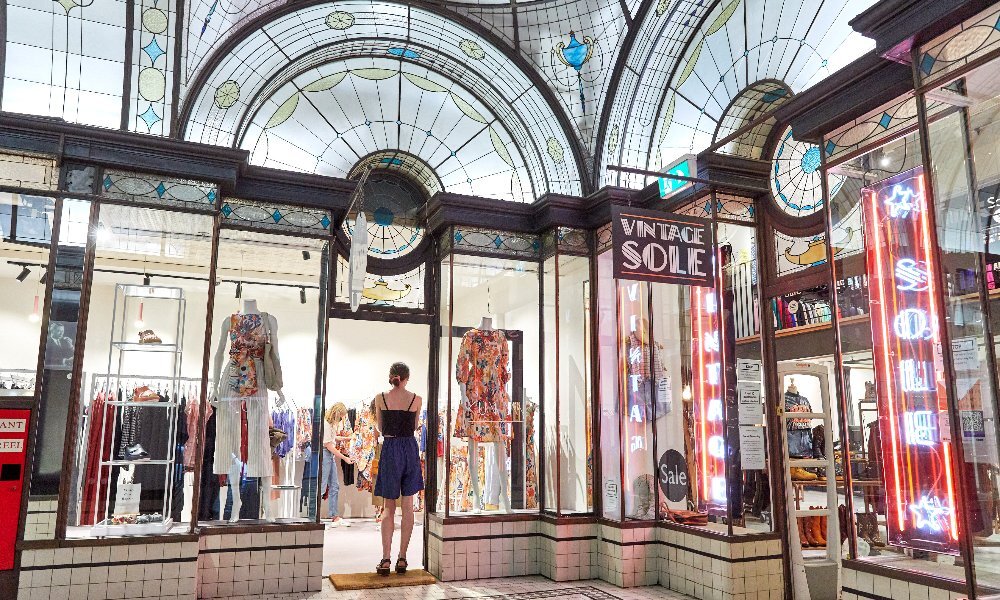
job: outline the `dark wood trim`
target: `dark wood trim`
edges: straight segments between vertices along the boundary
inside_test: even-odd
[[[0,147],[12,150],[41,153],[55,157],[60,162],[71,160],[86,164],[100,164],[118,168],[214,182],[230,190],[250,155],[247,151],[182,141],[164,137],[69,123],[60,119],[4,112],[0,112]]]
[[[872,52],[857,59],[810,88],[794,96],[775,112],[779,122],[789,123],[792,127],[795,139],[820,144],[822,134],[832,131],[858,117],[911,91],[913,87],[911,70],[908,66],[889,61]]]
[[[961,593],[969,593],[970,587],[966,582],[932,575],[930,573],[894,567],[878,562],[863,560],[844,558],[841,563],[843,569],[850,569],[888,578],[913,582],[918,584]],[[929,568],[934,563],[928,563]]]
[[[21,551],[30,550],[87,547],[100,547],[130,545],[137,545],[157,543],[161,544],[191,542],[199,541],[199,535],[194,533],[182,534],[169,533],[161,535],[149,535],[114,537],[98,538],[75,538],[55,540],[31,540],[18,542],[17,547]]]
[[[135,60],[135,38],[138,33],[135,27],[135,0],[125,0],[125,50],[123,68],[123,83],[120,119],[120,129],[126,131],[130,130],[129,118],[132,101],[131,97],[132,83],[132,76]]]
[[[172,83],[170,91],[171,97],[171,110],[168,134],[170,138],[179,138],[178,108],[180,101],[180,90],[182,78],[182,66],[184,58],[183,47],[186,40],[184,23],[187,11],[187,0],[176,0],[173,56]]]
[[[217,213],[213,219],[211,247],[211,253],[209,263],[209,280],[207,297],[200,390],[197,424],[198,430],[192,437],[200,442],[195,448],[196,454],[194,465],[194,483],[192,493],[192,507],[189,526],[192,531],[198,526],[199,516],[203,459],[205,452],[205,440],[203,434],[208,416],[205,408],[209,401],[209,387],[210,367],[212,360],[213,322],[216,292],[216,285],[220,237],[221,214]]]
[[[433,315],[429,312],[419,312],[414,309],[379,310],[372,305],[361,305],[356,313],[351,310],[348,304],[340,303],[330,303],[329,314],[330,319],[361,320],[377,321],[391,323],[405,323],[431,325],[433,321]]]
[[[325,524],[305,521],[266,521],[260,520],[256,521],[241,520],[237,526],[227,523],[200,522],[197,532],[197,537],[204,537],[214,535],[228,535],[252,533],[269,533],[295,531],[310,531],[325,530]]]
[[[538,521],[547,523],[558,526],[563,525],[586,524],[598,524],[599,518],[593,514],[585,514],[561,515],[557,516],[543,513],[539,516]]]
[[[100,203],[91,201],[86,247],[84,253],[76,335],[73,362],[71,373],[71,381],[75,382],[70,388],[62,461],[62,471],[59,481],[59,499],[57,505],[55,529],[55,538],[65,539],[68,517],[68,505],[72,483],[72,476],[78,442],[79,420],[82,410],[83,376],[83,366],[89,319],[89,311],[96,251],[96,237],[89,234],[97,230],[99,219]],[[46,279],[56,279],[54,270]],[[53,253],[59,253],[59,246],[53,246]]]
[[[849,21],[849,25],[867,37],[876,40],[875,54],[894,60],[906,61],[912,48],[919,46],[990,6],[993,2],[989,0],[881,0]]]

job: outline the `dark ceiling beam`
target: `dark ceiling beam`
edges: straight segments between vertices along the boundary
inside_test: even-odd
[[[848,22],[855,30],[876,41],[875,53],[879,56],[901,62],[908,62],[911,48],[922,44],[991,6],[997,0],[881,0]]]
[[[183,141],[164,137],[68,123],[59,118],[43,117],[5,112],[0,112],[0,148],[41,153],[56,157],[59,162],[73,161],[208,181],[229,189],[234,185],[249,156],[247,151]]]
[[[803,141],[819,143],[823,134],[830,132],[858,117],[914,90],[911,66],[889,61],[872,51],[855,60],[810,88],[794,96],[776,110],[775,115],[780,122],[789,123],[793,130],[794,138]]]

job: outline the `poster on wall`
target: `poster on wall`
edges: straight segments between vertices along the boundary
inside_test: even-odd
[[[957,555],[959,551],[954,477],[951,463],[952,443],[947,433],[947,396],[941,350],[940,295],[933,275],[938,267],[935,248],[929,236],[932,226],[925,190],[925,173],[918,167],[861,190],[867,248],[866,261],[870,284],[872,334],[876,372],[882,374],[876,386],[887,505],[888,543],[897,546]]]
[[[614,268],[614,278],[619,279],[688,285],[709,288],[714,286],[713,265],[712,261],[714,244],[711,221],[694,217],[613,205],[612,209],[612,236]]]

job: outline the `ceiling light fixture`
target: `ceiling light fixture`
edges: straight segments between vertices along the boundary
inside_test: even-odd
[[[304,287],[300,287],[300,291],[299,295],[301,304],[305,304],[307,303],[306,292]]]
[[[310,252],[307,250],[303,250],[302,253],[303,260],[307,260],[306,261],[310,260],[311,256]]]
[[[30,274],[30,269],[24,264],[20,273],[16,277],[16,281],[23,282]]]
[[[235,297],[235,298],[240,299],[242,296],[242,282],[237,282]]]
[[[144,274],[143,281],[143,285],[147,287],[151,285],[151,276],[147,274]]]

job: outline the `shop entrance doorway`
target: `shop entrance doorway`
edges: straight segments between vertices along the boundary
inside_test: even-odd
[[[327,359],[326,400],[324,410],[342,402],[347,409],[352,430],[358,433],[352,443],[362,451],[370,442],[360,432],[374,397],[389,388],[388,371],[393,362],[405,362],[409,367],[412,375],[407,389],[424,398],[424,410],[427,406],[429,363],[429,325],[360,320],[331,319]],[[323,575],[373,571],[381,556],[381,533],[370,488],[368,464],[362,459],[358,465],[346,469],[337,461],[337,510],[342,519],[335,527],[330,521],[330,491],[321,478],[318,507],[320,517],[326,524]],[[417,501],[414,529],[406,557],[412,569],[421,568],[424,562],[424,502],[421,496]],[[399,552],[399,513],[397,509],[396,526],[392,549],[393,559]],[[427,446],[421,443],[422,452]]]

